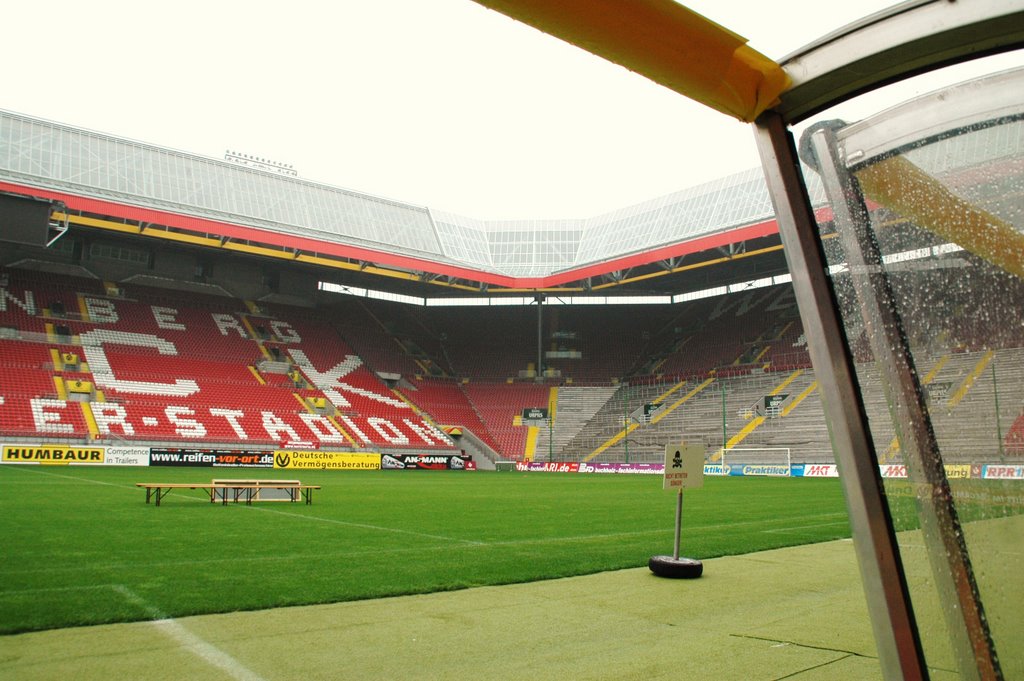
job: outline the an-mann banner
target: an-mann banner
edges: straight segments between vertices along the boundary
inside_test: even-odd
[[[200,467],[261,468],[272,468],[274,461],[273,454],[269,452],[226,450],[194,449],[164,449],[152,448],[150,455],[151,466]]]
[[[381,455],[380,468],[387,470],[465,470],[472,469],[470,458],[458,455],[433,455],[394,454],[394,455]]]
[[[381,466],[381,453],[361,453],[297,450],[276,450],[273,454],[273,467],[280,469],[333,470],[379,470]]]

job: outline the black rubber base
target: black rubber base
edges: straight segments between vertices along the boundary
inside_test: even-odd
[[[675,558],[665,555],[660,555],[649,558],[649,569],[656,575],[669,578],[697,578],[701,576],[703,571],[703,565],[701,561],[685,557]]]

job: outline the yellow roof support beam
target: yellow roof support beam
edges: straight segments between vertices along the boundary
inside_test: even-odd
[[[159,229],[151,227],[144,227],[141,233],[145,236],[150,236],[178,242],[187,243],[208,247],[220,247],[222,243],[221,239],[203,236],[196,234],[184,232],[174,232],[164,229]]]
[[[1012,224],[957,196],[938,180],[905,158],[891,157],[857,170],[855,174],[865,195],[892,210],[912,219],[915,223],[1020,278],[1024,278],[1024,236]]]
[[[224,242],[221,246],[224,250],[228,250],[253,254],[267,257],[271,257],[290,260],[294,260],[296,255],[293,251],[287,251],[248,244],[236,242]]]
[[[779,102],[779,95],[792,83],[779,64],[747,46],[747,40],[671,0],[475,0],[480,4],[531,26],[644,76],[657,83],[714,109],[745,122],[751,122],[762,112]]]

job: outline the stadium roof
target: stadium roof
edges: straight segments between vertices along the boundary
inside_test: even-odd
[[[569,220],[480,220],[305,180],[255,160],[248,164],[209,158],[0,110],[0,189],[62,201],[67,206],[70,223],[289,260],[445,283],[468,291],[495,288],[522,290],[575,286],[585,290],[620,284],[634,269],[649,266],[664,274],[686,266],[681,259],[690,254],[741,244],[778,233],[761,169],[751,169],[606,214]],[[743,250],[734,248],[723,256],[736,256]]]

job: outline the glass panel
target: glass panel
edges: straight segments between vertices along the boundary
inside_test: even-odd
[[[999,657],[989,662],[1007,678],[1024,678],[1024,627],[1019,612],[1024,600],[1024,574],[1017,567],[1024,538],[1024,101],[1024,69],[971,81],[912,101],[849,126],[833,120],[824,126],[832,131],[806,135],[800,146],[808,160],[819,167],[834,208],[820,225],[846,333],[852,346],[888,501],[899,535],[899,542],[928,666],[934,670],[958,670],[967,678],[976,678],[991,647]]]

